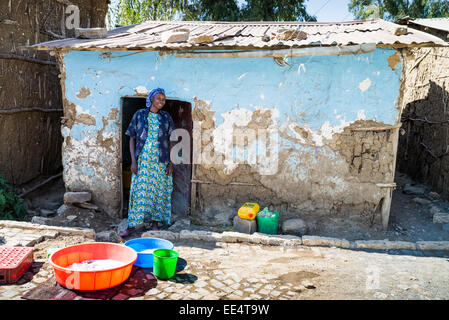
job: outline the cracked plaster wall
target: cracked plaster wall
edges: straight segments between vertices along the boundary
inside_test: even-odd
[[[65,122],[62,127],[64,178],[67,188],[73,190],[91,190],[95,201],[111,215],[118,215],[120,208],[120,118],[120,98],[126,96],[143,96],[154,87],[164,87],[168,99],[183,100],[191,103],[194,126],[194,158],[196,162],[193,179],[209,183],[195,185],[193,201],[194,207],[200,211],[227,198],[238,204],[247,201],[258,201],[263,206],[276,205],[296,215],[304,213],[351,213],[366,210],[374,212],[384,194],[375,184],[393,182],[395,151],[392,130],[370,131],[356,131],[362,127],[390,126],[398,123],[398,102],[402,66],[396,51],[389,49],[377,49],[370,54],[287,58],[287,65],[281,67],[270,58],[181,58],[170,55],[160,55],[156,52],[113,52],[109,53],[70,51],[62,55]],[[271,152],[265,155],[257,153],[261,140],[258,130],[267,130],[275,134],[263,141]],[[242,140],[228,138],[238,130],[246,137]],[[276,162],[275,171],[262,171],[260,165],[267,167]],[[216,160],[210,164],[203,161],[212,159]]]

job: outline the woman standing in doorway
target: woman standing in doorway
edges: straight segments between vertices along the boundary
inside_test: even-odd
[[[173,188],[172,176],[173,166],[170,160],[171,141],[170,136],[174,128],[173,120],[167,112],[161,110],[165,103],[165,90],[158,88],[151,91],[146,100],[146,108],[140,109],[135,113],[125,134],[130,137],[130,151],[132,163],[131,167],[132,175],[128,215],[128,228],[120,236],[125,237],[134,232],[136,226],[143,223],[147,218],[152,221],[151,230],[159,230],[158,223],[169,225],[171,218],[171,195]]]

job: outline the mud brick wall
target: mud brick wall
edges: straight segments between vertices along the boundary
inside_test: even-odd
[[[420,48],[422,49],[407,50],[403,51],[405,75],[404,88],[404,108],[401,115],[402,127],[398,150],[397,166],[399,171],[409,174],[412,178],[433,188],[449,200],[449,112],[448,108],[449,98],[449,48]]]
[[[63,139],[60,130],[60,118],[62,114],[62,100],[59,71],[55,58],[47,52],[30,49],[31,44],[73,36],[74,29],[67,30],[65,20],[72,12],[66,13],[66,9],[70,4],[79,7],[80,27],[103,27],[109,1],[73,0],[1,0],[0,5],[0,171],[11,184],[16,186],[27,182],[41,175],[55,174],[61,170],[61,147]]]
[[[263,207],[272,205],[283,211],[283,217],[324,216],[358,216],[366,212],[377,224],[385,193],[384,184],[393,184],[399,114],[402,67],[399,53],[392,49],[377,49],[368,54],[303,57],[291,57],[291,67],[280,67],[270,58],[249,59],[245,58],[213,59],[201,57],[185,59],[172,54],[161,55],[157,52],[131,52],[72,51],[60,52],[61,76],[64,89],[63,158],[65,188],[75,191],[90,190],[93,201],[112,216],[120,216],[121,202],[121,101],[123,97],[144,96],[156,86],[164,87],[168,99],[189,102],[192,107],[193,134],[192,217],[207,223],[224,208],[229,210],[229,204],[238,205],[248,201],[257,202]]]

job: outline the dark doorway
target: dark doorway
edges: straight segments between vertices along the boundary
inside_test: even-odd
[[[172,207],[172,214],[181,215],[190,215],[191,190],[192,161],[192,132],[193,126],[191,104],[187,102],[167,99],[163,110],[169,113],[173,120],[176,129],[184,129],[189,133],[190,141],[190,152],[188,164],[180,164],[174,165],[173,180]],[[121,165],[122,175],[122,217],[127,217],[131,179],[131,173],[130,169],[131,163],[131,158],[129,150],[129,137],[125,133],[134,114],[138,110],[145,107],[146,98],[137,97],[122,97],[122,126],[121,131],[122,139],[122,161]]]

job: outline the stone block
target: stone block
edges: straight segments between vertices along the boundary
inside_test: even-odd
[[[441,196],[437,193],[432,191],[433,192],[429,192],[429,194],[428,194],[430,198],[436,200],[440,199]]]
[[[418,241],[416,244],[417,248],[420,250],[449,250],[449,241]]]
[[[64,203],[67,204],[79,203],[88,202],[91,200],[91,193],[89,192],[66,192],[64,195]]]
[[[212,232],[208,231],[195,230],[195,231],[186,230],[182,230],[179,234],[179,239],[182,240],[188,240],[209,241],[213,241],[211,242],[220,241],[221,237],[219,233]]]
[[[96,241],[99,242],[106,242],[119,243],[123,241],[123,240],[116,232],[112,230],[107,230],[109,231],[104,231],[96,233]]]
[[[174,29],[176,30],[171,30],[163,33],[161,36],[161,40],[164,44],[165,43],[186,42],[189,38],[190,30],[186,29]]]
[[[248,234],[237,232],[223,232],[221,237],[221,241],[224,242],[234,243],[241,242],[249,242],[249,240],[251,236]]]
[[[301,237],[290,235],[271,235],[256,232],[256,233],[252,234],[249,240],[250,243],[277,246],[292,247],[296,247],[302,245],[302,241]]]
[[[359,241],[355,241],[355,244],[356,248],[361,249],[385,249],[387,240],[357,240]]]
[[[236,232],[246,233],[247,234],[251,234],[257,231],[257,224],[256,219],[250,220],[245,219],[241,219],[238,215],[236,215],[233,220],[233,230]]]
[[[445,224],[449,223],[449,213],[443,212],[438,212],[433,215],[433,223],[438,223]]]
[[[214,40],[212,35],[197,35],[195,36],[190,36],[188,40],[188,42],[192,44],[207,43],[213,42]]]
[[[416,244],[412,242],[400,241],[385,241],[385,249],[389,250],[402,249],[412,250],[416,250]]]
[[[157,230],[152,230],[142,233],[141,237],[146,238],[158,238],[167,240],[171,241],[175,241],[179,240],[179,234],[174,232],[169,231]]]
[[[333,238],[327,237],[313,236],[309,235],[306,235],[302,236],[302,243],[303,245],[312,246],[332,246],[344,248],[350,248],[351,246],[350,242],[348,240],[344,239]]]
[[[31,220],[32,223],[44,225],[51,225],[52,218],[48,218],[39,216],[34,216]]]
[[[62,205],[57,209],[56,214],[59,215],[57,216],[62,215],[68,211],[71,207],[65,204]]]
[[[75,28],[75,36],[76,38],[85,39],[92,39],[103,38],[107,36],[107,29],[105,28]]]
[[[431,203],[431,201],[430,200],[418,197],[416,197],[412,199],[412,201],[418,204],[423,205],[427,205]]]

